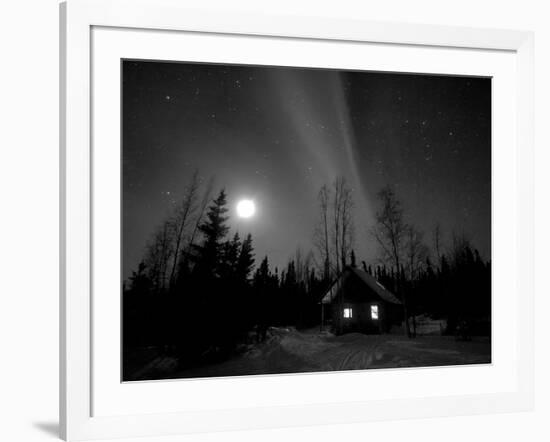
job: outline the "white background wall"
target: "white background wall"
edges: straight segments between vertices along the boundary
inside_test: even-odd
[[[58,25],[57,0],[13,0],[0,3],[0,156],[0,441],[32,441],[55,440],[57,428],[58,350]],[[310,1],[300,0],[254,1],[209,1],[208,4],[230,5],[237,10],[271,10],[276,3],[278,11],[308,15],[352,17],[377,20],[535,30],[536,34],[536,87],[537,197],[536,220],[537,239],[536,358],[536,411],[532,413],[432,419],[321,427],[160,438],[164,441],[270,441],[314,440],[319,442],[339,440],[432,441],[446,442],[487,440],[504,441],[550,441],[549,419],[550,415],[550,321],[546,321],[550,310],[550,291],[547,284],[550,213],[546,189],[550,189],[548,112],[550,71],[550,17],[543,1],[461,0]],[[189,3],[204,6],[199,0]]]

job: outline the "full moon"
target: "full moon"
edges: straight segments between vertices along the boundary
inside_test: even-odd
[[[239,201],[236,207],[237,213],[238,216],[242,218],[248,218],[252,217],[255,213],[255,205],[253,201],[248,199],[244,199]]]

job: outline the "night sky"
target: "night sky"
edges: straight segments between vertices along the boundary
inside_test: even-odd
[[[376,193],[387,184],[393,185],[408,220],[424,231],[427,245],[431,246],[431,234],[436,223],[440,224],[445,244],[449,244],[452,232],[464,233],[485,259],[490,259],[491,211],[491,79],[480,78],[229,65],[125,61],[122,65],[123,97],[122,130],[123,278],[127,277],[142,258],[146,242],[181,197],[185,186],[196,168],[205,180],[215,176],[215,195],[223,186],[228,194],[231,236],[237,229],[241,236],[252,232],[257,262],[267,254],[272,265],[283,267],[299,245],[304,252],[313,249],[313,233],[319,217],[317,194],[323,184],[331,184],[337,176],[345,176],[352,188],[355,204],[355,250],[358,260],[374,263],[378,255],[377,245],[369,234],[377,208]],[[254,199],[257,214],[248,220],[235,217],[235,205],[242,198]]]

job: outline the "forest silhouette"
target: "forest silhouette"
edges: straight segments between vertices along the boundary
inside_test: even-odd
[[[465,234],[446,232],[435,222],[433,230],[427,235],[408,221],[402,204],[391,185],[379,190],[375,225],[367,227],[354,217],[353,193],[343,177],[321,188],[318,193],[319,221],[312,229],[312,249],[289,251],[290,258],[283,268],[271,267],[268,256],[255,256],[253,236],[245,232],[230,233],[226,191],[222,189],[214,193],[214,180],[204,182],[195,171],[176,207],[150,237],[142,260],[123,285],[122,295],[123,343],[123,380],[134,380],[133,373],[154,356],[165,355],[178,362],[173,371],[221,362],[237,354],[244,343],[265,341],[269,327],[291,326],[301,329],[321,326],[321,300],[329,287],[347,267],[357,267],[370,274],[400,300],[403,306],[402,334],[412,339],[417,336],[416,318],[421,315],[446,321],[445,334],[490,335],[491,297],[491,264],[483,259]],[[367,263],[355,254],[354,244],[365,241],[378,249],[378,261]]]

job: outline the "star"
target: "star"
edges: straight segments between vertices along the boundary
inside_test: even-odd
[[[166,101],[170,101],[171,99],[170,95],[166,95],[165,97]]]

